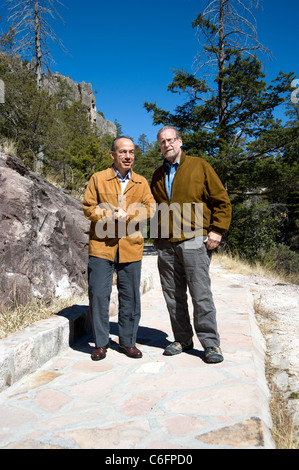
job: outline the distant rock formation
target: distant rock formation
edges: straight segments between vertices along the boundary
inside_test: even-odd
[[[70,92],[70,100],[74,102],[81,102],[88,107],[89,118],[91,122],[95,124],[100,135],[104,135],[107,134],[116,137],[117,133],[116,125],[112,122],[106,119],[97,111],[96,104],[96,99],[93,93],[92,86],[90,83],[81,82],[81,83],[74,82],[70,77],[66,77],[57,72],[56,73],[43,77],[43,87],[50,92],[48,93],[55,94],[59,89],[59,84],[64,81],[68,85]]]
[[[40,176],[28,170],[20,159],[0,153],[0,184],[1,188],[0,199],[0,307],[15,301],[24,304],[33,297],[48,299],[55,297],[68,297],[74,294],[83,294],[87,279],[88,243],[89,223],[83,214],[81,203],[45,180]]]

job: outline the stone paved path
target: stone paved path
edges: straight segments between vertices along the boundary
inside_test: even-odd
[[[167,357],[162,354],[165,347],[173,338],[156,268],[157,256],[150,252],[144,255],[143,268],[153,272],[154,288],[142,296],[142,319],[138,336],[138,345],[144,354],[142,359],[131,359],[117,351],[118,342],[116,317],[111,318],[111,346],[105,360],[94,362],[89,358],[93,348],[92,338],[88,336],[47,363],[40,369],[0,394],[0,449],[107,449],[118,449],[118,456],[121,449],[166,449],[173,452],[200,449],[238,449],[243,448],[258,449],[275,448],[270,434],[271,420],[268,406],[269,394],[264,374],[264,346],[262,337],[255,323],[250,295],[243,286],[229,283],[227,278],[211,273],[214,298],[218,313],[218,322],[225,361],[221,364],[209,365],[204,362],[202,347],[194,337],[194,350],[173,357]]]

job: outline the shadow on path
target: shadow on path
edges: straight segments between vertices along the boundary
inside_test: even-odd
[[[158,329],[141,326],[139,326],[138,331],[137,340],[137,344],[151,346],[155,348],[163,349],[171,342],[166,339],[168,335],[164,332]],[[72,345],[72,349],[88,354],[92,354],[91,353],[94,347],[89,345],[89,342],[94,342],[92,332],[79,340]],[[118,326],[117,322],[110,322],[110,335],[118,336]],[[110,337],[110,342],[109,347],[114,350],[118,350],[118,343]]]
[[[153,328],[141,326],[138,328],[137,343],[140,345],[145,345],[150,347],[157,348],[164,350],[171,341],[167,340],[168,334],[160,330]],[[95,347],[88,343],[94,343],[93,336],[91,332],[90,334],[83,337],[71,346],[74,350],[90,355]],[[204,350],[193,349],[192,350],[186,351],[183,353],[190,355],[200,358],[204,363],[205,361]],[[118,336],[118,326],[117,322],[110,322],[110,335]],[[118,351],[119,344],[115,340],[110,337],[109,347],[110,349]]]

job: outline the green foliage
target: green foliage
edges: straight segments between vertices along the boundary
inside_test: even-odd
[[[239,200],[233,200],[233,216],[231,228],[228,237],[228,242],[230,250],[249,260],[257,260],[261,261],[269,250],[275,246],[275,241],[279,235],[279,230],[280,222],[279,213],[270,205],[267,202],[261,201],[257,198],[250,198],[245,203]]]
[[[294,282],[298,283],[299,277],[299,254],[294,252],[287,246],[283,244],[278,244],[271,248],[268,254],[269,259],[271,260],[273,269],[274,269],[280,273],[286,274],[290,279]]]
[[[2,104],[0,110],[0,135],[16,140],[19,155],[32,169],[36,169],[37,163],[37,155],[43,148],[49,144],[55,121],[55,104],[53,99],[44,91],[37,92],[34,78],[25,65],[18,59],[12,58],[2,55],[0,57],[0,65],[1,77],[5,84],[5,104]]]
[[[83,187],[94,172],[106,168],[112,164],[110,149],[113,138],[108,136],[99,137],[88,119],[87,107],[79,102],[70,102],[69,86],[64,82],[60,82],[60,88],[53,97],[45,91],[36,89],[35,77],[25,63],[16,58],[1,54],[0,59],[0,77],[5,83],[5,103],[0,106],[0,137],[15,140],[17,148],[17,154],[32,171],[42,171],[43,175],[50,177],[67,189],[76,190]]]
[[[150,144],[147,139],[145,134],[142,134],[139,139],[138,143],[135,147],[135,154],[134,171],[140,174],[146,178],[150,185],[152,177],[154,171],[162,164],[163,158],[161,154],[160,149],[157,143],[153,144]]]

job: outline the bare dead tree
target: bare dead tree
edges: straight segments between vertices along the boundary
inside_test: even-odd
[[[258,41],[257,24],[253,10],[259,8],[262,0],[210,0],[203,12],[199,14],[193,25],[197,30],[198,39],[203,49],[201,53],[194,59],[197,66],[197,71],[207,66],[216,65],[220,71],[225,67],[225,59],[231,51],[237,51],[241,54],[255,55],[259,51],[271,57],[271,52]]]
[[[61,16],[57,10],[55,3],[62,4],[59,0],[7,0],[8,10],[9,10],[8,23],[10,23],[14,36],[14,41],[12,49],[12,53],[21,55],[22,57],[31,60],[34,56],[35,60],[35,68],[37,87],[40,88],[42,84],[42,77],[45,70],[49,71],[52,59],[48,43],[49,39],[58,43],[61,48],[65,50],[64,46],[51,27],[49,21],[50,18],[54,19],[56,17],[63,21]]]
[[[253,11],[261,6],[261,0],[210,0],[203,12],[199,14],[197,18],[193,23],[193,27],[197,29],[197,36],[202,49],[201,53],[196,57],[194,63],[196,70],[195,75],[200,72],[203,77],[208,77],[210,73],[214,76],[216,66],[218,81],[217,79],[219,107],[219,123],[221,124],[225,118],[224,81],[221,79],[222,73],[225,69],[232,56],[238,54],[242,56],[248,55],[253,56],[260,53],[271,57],[271,52],[258,41],[257,24]]]

